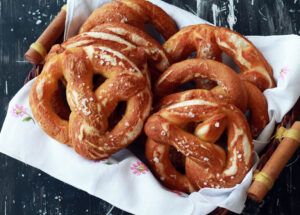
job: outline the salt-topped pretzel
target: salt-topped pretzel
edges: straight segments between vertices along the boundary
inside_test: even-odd
[[[145,65],[146,59],[143,49],[137,48],[135,51],[135,58],[140,60],[140,64],[136,65],[128,58],[116,50],[106,46],[94,44],[88,46],[67,48],[60,54],[61,48],[54,48],[59,54],[53,55],[46,63],[41,74],[34,83],[30,92],[30,104],[36,120],[44,131],[49,135],[58,141],[73,147],[81,155],[86,158],[96,160],[104,158],[122,149],[132,142],[142,130],[144,121],[150,112],[152,98],[150,90],[145,77],[140,68],[148,69]],[[65,120],[59,117],[54,111],[50,101],[58,87],[58,83],[61,78],[66,79],[66,96],[71,112],[69,120]],[[108,130],[108,118],[121,100],[127,102],[127,107],[124,116],[115,126],[112,130]],[[93,90],[93,77],[96,73],[103,76],[107,79],[98,87]]]
[[[148,137],[146,148],[146,156],[155,174],[164,184],[172,189],[177,189],[189,193],[205,187],[220,188],[232,187],[241,182],[244,177],[252,165],[253,155],[253,146],[249,128],[247,124],[246,120],[241,111],[232,105],[217,102],[213,99],[206,98],[189,100],[173,104],[162,109],[158,112],[149,117],[145,125],[145,132]],[[179,173],[171,163],[169,156],[169,151],[171,146],[186,156],[185,167],[185,174]],[[226,153],[216,142],[225,130],[227,133],[227,148]],[[198,123],[193,134],[184,130],[189,123]]]
[[[113,22],[124,23],[129,24],[144,30],[145,26],[144,27],[145,23],[149,23],[153,24],[161,35],[167,40],[171,36],[178,31],[177,25],[171,17],[167,13],[157,6],[148,1],[144,0],[125,0],[121,1],[115,1],[104,4],[102,7],[98,8],[92,13],[81,27],[79,33],[90,31],[94,27],[97,25],[109,22]]]
[[[223,51],[232,57],[241,70],[241,79],[249,81],[255,85],[261,90],[274,87],[275,83],[273,77],[272,69],[264,57],[254,45],[246,38],[236,32],[232,31],[229,29],[221,27],[215,27],[208,25],[203,25],[190,26],[184,28],[171,37],[163,46],[173,59],[177,61],[185,59],[191,53],[196,50],[197,52],[197,57],[214,59],[219,60],[221,51]]]
[[[229,67],[219,62],[213,60],[197,58],[195,59],[190,59],[179,62],[174,64],[170,67],[160,76],[155,85],[155,93],[159,96],[165,96],[174,92],[176,88],[185,83],[195,79],[208,79],[216,82],[226,92],[224,97],[224,93],[217,95],[221,98],[223,98],[228,102],[235,105],[241,109],[241,110],[245,111],[247,106],[247,93],[244,85],[238,75]]]

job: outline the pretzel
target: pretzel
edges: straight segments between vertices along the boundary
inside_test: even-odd
[[[81,27],[79,33],[90,31],[94,26],[108,22],[113,22],[124,23],[129,24],[144,30],[145,26],[145,23],[150,23],[154,25],[158,31],[164,38],[166,40],[171,36],[178,31],[177,25],[171,17],[167,14],[162,9],[148,1],[142,0],[125,0],[121,1],[115,1],[104,4],[102,7],[98,8],[92,13]]]
[[[241,110],[245,111],[247,106],[247,93],[244,85],[239,77],[232,69],[225,65],[219,62],[213,60],[196,58],[198,59],[190,59],[179,62],[174,64],[170,67],[160,76],[155,85],[155,92],[157,95],[162,97],[172,93],[176,90],[176,88],[185,83],[194,79],[209,79],[217,82],[226,93],[216,93],[214,94],[225,100],[225,101],[235,105],[241,109]]]
[[[225,188],[232,187],[241,182],[252,165],[254,151],[249,127],[241,111],[232,105],[217,102],[210,97],[205,99],[193,99],[173,104],[162,109],[158,112],[149,117],[145,125],[145,132],[148,137],[146,145],[146,156],[155,174],[165,186],[188,193],[198,190],[205,187],[218,188]],[[185,174],[179,173],[172,164],[169,157],[169,151],[172,146],[186,157],[185,166]],[[227,156],[223,149],[216,142],[226,129],[227,133]],[[184,130],[187,125],[192,122],[198,124],[193,135]]]
[[[146,59],[143,49],[139,48],[132,48],[132,59],[136,59],[135,64],[129,58],[107,45],[96,44],[77,47],[76,46],[70,47],[65,44],[65,48],[58,45],[53,48],[40,76],[36,80],[33,85],[30,92],[30,104],[34,117],[44,131],[50,136],[60,142],[68,145],[74,147],[75,151],[87,159],[97,160],[102,159],[122,149],[132,142],[139,134],[142,130],[144,122],[150,111],[152,100],[150,89],[145,76],[141,69],[147,70]],[[71,112],[68,120],[64,120],[55,113],[53,109],[50,101],[58,87],[58,83],[61,78],[66,79],[66,96]],[[124,116],[112,130],[108,130],[108,118],[121,100],[127,102],[127,107]],[[100,74],[106,78],[103,84],[93,90],[93,75]]]
[[[220,55],[222,51],[231,56],[240,68],[242,73],[240,75],[243,80],[249,81],[258,87],[262,91],[266,89],[275,87],[275,83],[273,77],[272,69],[266,60],[256,47],[247,39],[238,33],[222,27],[214,27],[209,25],[201,24],[183,28],[162,45],[170,55],[174,61],[184,60],[188,55],[197,49],[197,57],[214,59],[218,60],[222,59]]]

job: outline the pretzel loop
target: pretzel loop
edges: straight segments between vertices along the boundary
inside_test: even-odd
[[[241,110],[245,111],[247,106],[247,93],[245,87],[240,79],[236,73],[232,69],[225,65],[216,61],[211,60],[207,59],[199,59],[190,59],[179,62],[174,64],[170,67],[160,76],[155,85],[155,93],[160,96],[165,96],[169,94],[174,92],[176,88],[183,84],[192,80],[204,79],[208,79],[217,82],[222,89],[224,89],[222,94],[216,93],[214,95],[220,99],[235,105],[241,109]]]
[[[124,0],[122,1],[114,1],[104,4],[102,7],[98,8],[92,13],[81,27],[78,33],[81,33],[89,31],[96,26],[107,22],[124,23],[129,24],[138,28],[144,31],[145,23],[149,23],[153,24],[156,28],[162,35],[166,39],[167,39],[178,31],[177,26],[175,22],[167,13],[157,6],[148,1],[140,0]]]
[[[246,38],[236,32],[230,30],[230,29],[203,24],[200,24],[183,28],[162,45],[170,55],[173,60],[177,61],[185,59],[194,51],[197,50],[197,57],[203,58],[214,59],[220,61],[222,51],[231,56],[241,69],[241,78],[250,82],[257,86],[262,91],[266,89],[275,87],[275,83],[273,79],[273,73],[271,67],[263,56],[255,46]]]

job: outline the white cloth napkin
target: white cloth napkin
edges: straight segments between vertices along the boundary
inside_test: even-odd
[[[10,102],[7,115],[0,136],[0,152],[1,152],[39,169],[60,180],[100,198],[126,211],[136,214],[178,214],[182,215],[189,214],[207,214],[219,206],[240,214],[243,209],[246,198],[246,192],[252,180],[252,170],[248,173],[242,183],[228,189],[216,189],[206,188],[189,195],[176,191],[172,191],[162,186],[155,178],[146,166],[129,150],[125,149],[113,155],[107,160],[96,162],[84,159],[75,153],[73,149],[62,144],[47,136],[39,127],[33,117],[30,109],[28,96],[33,80],[22,88]],[[273,69],[277,87],[264,92],[268,102],[269,115],[271,120],[260,136],[258,141],[254,141],[257,152],[262,149],[273,131],[276,122],[280,122],[284,116],[296,102],[300,94],[300,75],[296,73],[300,72],[300,61],[298,53],[300,46],[300,37],[295,35],[286,36],[251,36],[247,37],[258,47],[271,65]],[[108,1],[78,0],[69,0],[68,4],[65,34],[66,38],[73,35],[92,10]],[[179,27],[205,22],[205,21],[185,11],[163,2],[157,0],[151,1],[162,8],[175,19]],[[253,170],[258,161],[256,155]]]

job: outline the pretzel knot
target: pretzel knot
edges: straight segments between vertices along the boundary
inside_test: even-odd
[[[178,31],[178,28],[175,22],[167,13],[157,6],[148,1],[144,0],[124,0],[122,1],[114,1],[104,4],[102,7],[98,8],[92,13],[81,27],[79,33],[90,31],[94,27],[101,24],[109,22],[124,23],[140,28],[143,31],[145,27],[145,23],[149,23],[153,24],[161,35],[166,39],[170,37]]]
[[[209,98],[203,99],[195,99],[179,102],[163,108],[148,119],[145,125],[145,132],[148,137],[146,148],[146,156],[155,174],[164,184],[172,189],[177,189],[189,193],[205,187],[218,188],[225,188],[232,187],[241,182],[248,171],[251,167],[253,158],[253,146],[249,128],[245,119],[240,110],[231,105],[217,102],[216,100]],[[172,147],[185,156],[185,175],[175,169],[170,160],[169,153]],[[225,150],[219,145],[222,141],[222,134],[226,131],[227,137],[227,149]],[[188,133],[187,129],[191,123],[196,124],[194,134]]]
[[[76,152],[86,158],[96,160],[104,158],[120,150],[125,147],[135,139],[142,130],[143,124],[150,111],[152,100],[151,94],[147,80],[144,74],[147,69],[144,51],[140,49],[134,49],[131,58],[140,59],[140,64],[133,63],[130,58],[117,51],[111,47],[99,44],[90,45],[77,47],[76,45],[65,49],[61,47],[55,47],[48,58],[41,75],[37,78],[32,87],[30,94],[30,103],[34,116],[44,131],[49,135],[60,142],[64,143],[75,148]],[[66,97],[71,113],[68,119],[63,119],[54,111],[51,101],[57,90],[61,79],[64,80],[66,87]],[[123,117],[115,126],[112,130],[108,130],[109,123],[108,118],[121,101],[128,103]],[[93,78],[96,75],[102,75],[106,80],[99,86],[94,85]]]

